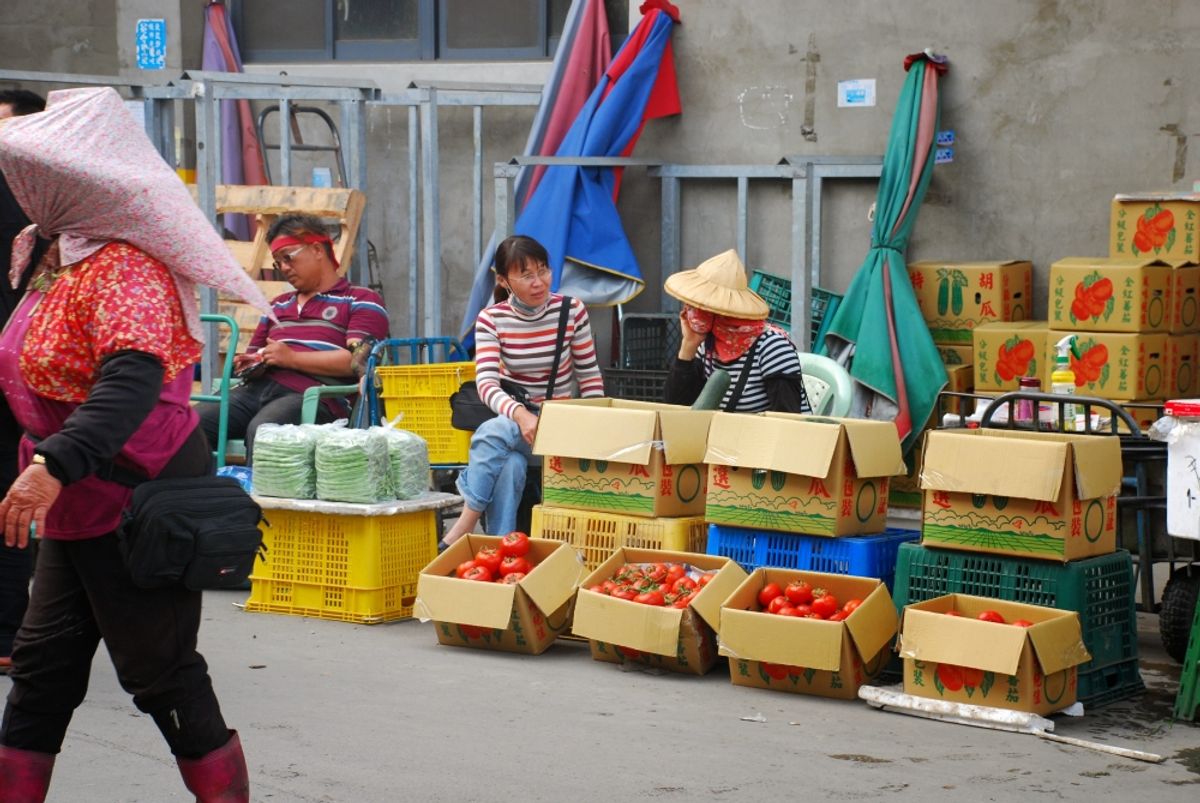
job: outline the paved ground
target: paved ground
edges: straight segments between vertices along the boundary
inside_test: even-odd
[[[413,621],[372,627],[239,611],[245,592],[208,593],[201,641],[229,722],[240,729],[250,763],[254,800],[290,801],[621,800],[873,799],[885,794],[911,800],[1128,799],[1195,801],[1200,793],[1200,726],[1168,722],[1178,669],[1158,647],[1154,617],[1144,617],[1141,642],[1148,693],[1076,720],[1059,719],[1057,732],[1158,753],[1168,760],[1155,766],[1019,735],[933,722],[874,710],[860,702],[842,702],[731,686],[724,663],[704,678],[626,671],[590,660],[585,644],[562,641],[541,657],[525,657],[438,646],[431,625]],[[90,696],[75,718],[51,788],[50,801],[166,801],[187,799],[164,744],[148,717],[140,715],[117,685],[103,650],[94,665]],[[742,721],[761,714],[767,722]]]

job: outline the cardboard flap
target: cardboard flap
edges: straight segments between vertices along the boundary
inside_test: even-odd
[[[720,633],[720,620],[723,602],[746,580],[747,574],[736,562],[730,560],[728,564],[721,568],[713,578],[692,601],[691,606],[696,612],[715,632]]]
[[[664,449],[665,462],[670,465],[703,463],[706,451],[708,427],[714,411],[692,410],[685,408],[658,411],[658,416]]]
[[[894,424],[888,421],[871,421],[856,419],[828,419],[841,423],[847,435],[857,477],[874,477],[893,476],[906,471],[903,461],[898,433]]]
[[[805,667],[825,671],[839,670],[845,632],[842,623],[776,616],[765,612],[727,608],[722,611],[722,629],[719,640],[719,654],[731,657]]]
[[[602,460],[645,465],[649,463],[656,438],[657,414],[654,410],[625,409],[604,405],[578,405],[566,403],[554,403],[543,406],[532,451],[536,454]]]
[[[1081,631],[1078,614],[1073,612],[1068,615],[1040,622],[1026,629],[1037,658],[1044,674],[1048,675],[1089,661],[1091,657],[1082,640]]]
[[[921,489],[1012,497],[1045,501],[1058,500],[1065,474],[1065,466],[1070,457],[1070,444],[1055,439],[1001,438],[968,434],[977,430],[962,433],[935,430],[927,434],[920,476]]]
[[[617,599],[580,588],[577,597],[572,628],[573,635],[660,655],[675,656],[678,651],[681,623],[685,610],[643,605],[630,601]]]
[[[420,619],[449,622],[502,630],[508,628],[517,586],[494,583],[478,582],[451,577],[428,574],[421,574],[418,579],[417,599],[414,605],[414,610]]]
[[[894,603],[888,592],[886,585],[880,582],[879,586],[866,597],[861,604],[844,622],[847,629],[858,650],[859,655],[865,660],[870,660],[874,656],[886,645],[893,640],[896,633],[899,619]]]
[[[743,413],[715,413],[711,419],[704,462],[739,467],[775,470],[812,477],[828,477],[841,436],[841,428],[798,416],[770,415],[750,415]]]
[[[519,585],[543,614],[550,614],[557,610],[575,594],[576,589],[588,572],[578,552],[567,544],[557,542],[557,547],[541,560],[527,576],[519,581]]]
[[[925,662],[946,663],[977,668],[1007,675],[1016,674],[1027,638],[1026,628],[982,622],[971,618],[949,616],[941,612],[909,608],[904,610],[901,634],[901,656]]]
[[[1092,436],[1076,439],[1073,443],[1076,491],[1079,499],[1094,499],[1118,493],[1121,486],[1123,470],[1119,439],[1111,436]]]

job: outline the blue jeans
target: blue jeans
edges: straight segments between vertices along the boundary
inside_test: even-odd
[[[473,434],[470,446],[468,467],[461,472],[456,482],[458,490],[471,510],[484,513],[486,534],[503,535],[515,529],[518,510],[523,495],[531,452],[517,424],[507,417],[498,416],[483,423]]]

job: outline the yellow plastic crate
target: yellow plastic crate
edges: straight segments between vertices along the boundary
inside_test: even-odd
[[[650,518],[538,505],[532,509],[531,536],[567,542],[582,552],[587,569],[593,570],[602,563],[617,549],[623,547],[705,553],[707,541],[707,527],[703,517]]]
[[[449,398],[463,382],[474,380],[476,367],[474,362],[443,363],[377,367],[375,372],[385,416],[390,419],[402,414],[401,427],[422,436],[428,442],[430,462],[434,464],[466,464],[472,432],[454,429],[451,425],[451,412]]]
[[[437,555],[438,519],[437,510],[424,510],[389,516],[339,515],[274,509],[266,511],[267,521],[260,525],[267,550],[265,561],[257,561],[251,577],[251,594],[246,606],[247,611],[280,613],[369,624],[411,618],[419,571]]]

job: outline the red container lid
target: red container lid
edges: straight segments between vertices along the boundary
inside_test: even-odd
[[[1165,413],[1172,416],[1182,418],[1196,417],[1200,418],[1200,399],[1178,399],[1167,401],[1164,406]]]

